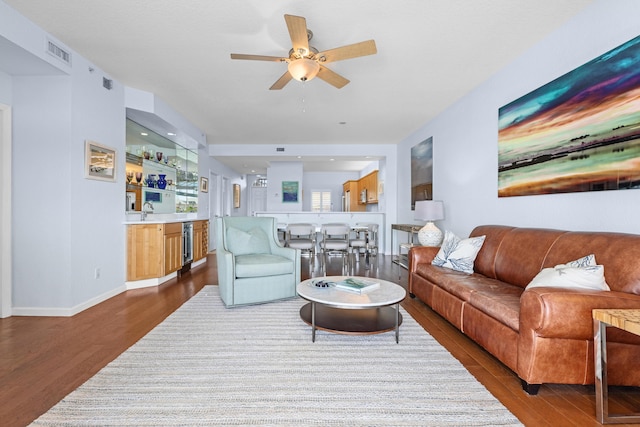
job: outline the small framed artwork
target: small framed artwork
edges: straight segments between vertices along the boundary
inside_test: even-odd
[[[208,178],[202,177],[200,177],[200,191],[204,193],[207,193],[208,191]]]
[[[85,178],[112,182],[116,182],[116,150],[93,141],[87,140],[85,142]]]
[[[240,208],[240,199],[241,189],[240,184],[233,184],[233,207],[236,208]]]
[[[298,195],[299,181],[282,181],[282,203],[298,203]]]

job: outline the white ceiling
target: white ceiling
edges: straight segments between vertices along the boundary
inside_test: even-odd
[[[338,155],[340,144],[395,144],[419,128],[580,11],[594,0],[306,0],[54,0],[3,0],[124,85],[154,93],[206,133],[209,144],[334,144]],[[286,63],[230,60],[230,52],[287,57],[291,44],[283,14],[303,15],[314,35],[310,44],[321,51],[374,38],[378,54],[327,64],[329,68],[352,81],[345,88],[337,89],[318,79],[303,83],[292,81],[281,91],[267,90],[286,70]],[[249,152],[246,158],[219,159],[245,173],[244,165],[268,160],[252,158]],[[315,170],[332,163],[322,159]]]

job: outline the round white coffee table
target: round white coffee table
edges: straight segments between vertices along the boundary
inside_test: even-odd
[[[319,281],[337,282],[353,276],[331,276],[312,278],[304,281],[297,285],[297,292],[303,299],[311,301],[300,309],[300,315],[303,321],[312,326],[312,341],[315,343],[316,329],[345,334],[372,334],[390,331],[395,329],[396,342],[399,342],[399,327],[402,322],[402,316],[399,310],[399,304],[406,296],[406,291],[403,287],[388,281],[363,277],[361,279],[378,282],[381,287],[362,294],[340,290],[334,287],[318,287],[313,284]]]

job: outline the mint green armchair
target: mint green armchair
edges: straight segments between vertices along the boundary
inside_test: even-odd
[[[297,296],[296,287],[300,280],[300,250],[281,246],[278,239],[275,219],[270,217],[222,217],[216,219],[216,253],[218,273],[218,282],[221,298],[226,307],[262,303]]]

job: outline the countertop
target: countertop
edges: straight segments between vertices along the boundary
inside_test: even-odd
[[[179,223],[203,220],[207,220],[207,218],[199,218],[195,215],[183,214],[148,214],[146,219],[143,221],[140,220],[141,213],[134,213],[132,214],[126,214],[126,218],[123,224],[126,225],[133,225],[156,224]]]

